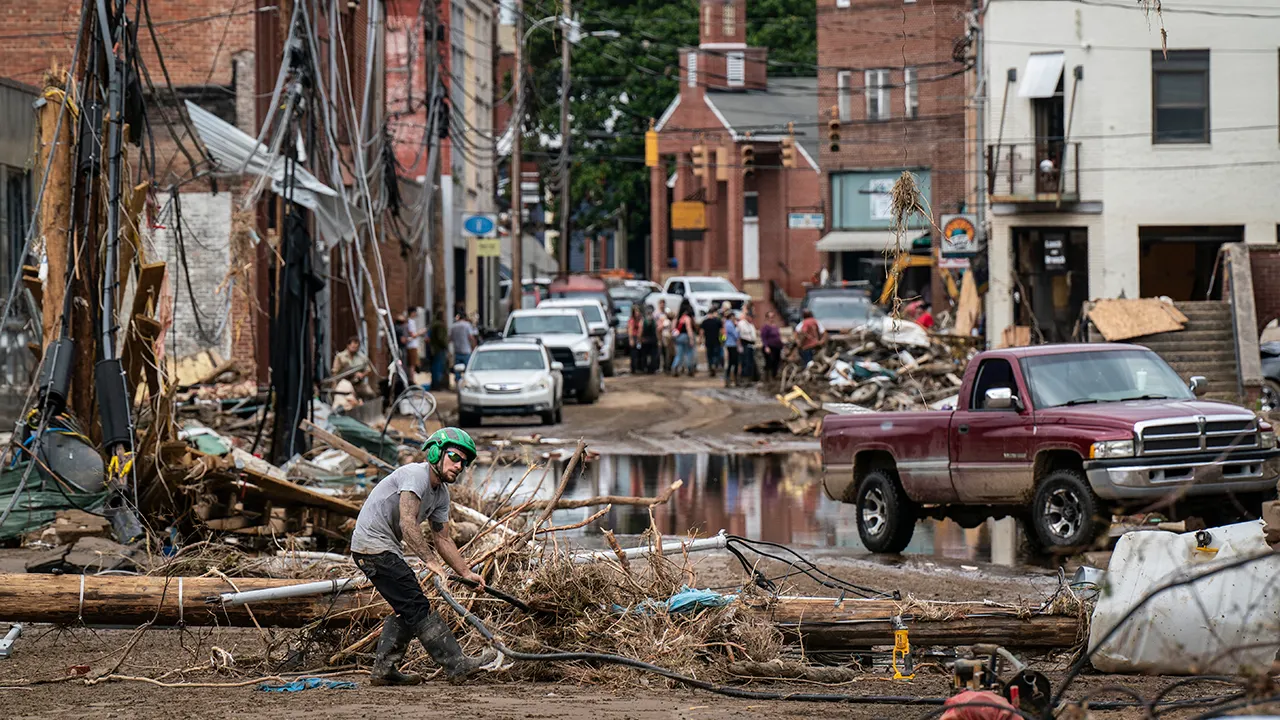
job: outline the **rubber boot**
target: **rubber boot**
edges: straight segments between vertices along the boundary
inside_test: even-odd
[[[473,675],[483,667],[497,659],[497,652],[491,647],[479,656],[469,656],[464,653],[449,627],[438,613],[432,612],[415,626],[414,631],[424,647],[435,662],[444,669],[450,682],[458,683]]]
[[[386,616],[384,621],[381,635],[377,646],[376,657],[371,673],[373,686],[388,686],[415,685],[422,682],[422,676],[402,673],[396,668],[402,660],[413,637],[411,630],[396,614]]]

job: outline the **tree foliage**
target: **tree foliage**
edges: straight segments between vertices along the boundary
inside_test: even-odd
[[[571,194],[578,209],[572,224],[579,229],[616,227],[620,212],[634,243],[649,234],[649,171],[644,165],[644,132],[678,94],[678,49],[699,44],[698,0],[574,0],[573,11],[581,21],[584,37],[572,49],[570,119]],[[558,195],[560,114],[561,38],[554,21],[532,32],[525,50],[531,73],[531,102],[526,129],[526,159],[538,159],[543,174]],[[811,0],[747,0],[748,44],[770,48],[770,75],[813,76],[816,57],[816,4]],[[525,28],[542,19],[562,12],[559,0],[525,0]],[[619,38],[584,36],[598,31],[617,31]]]

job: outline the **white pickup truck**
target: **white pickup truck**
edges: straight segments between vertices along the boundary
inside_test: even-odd
[[[676,276],[668,279],[662,292],[653,293],[646,297],[645,302],[656,309],[659,301],[665,300],[667,309],[678,312],[683,301],[688,300],[693,308],[696,321],[701,322],[713,307],[717,308],[727,301],[734,310],[739,310],[751,297],[742,292],[726,279],[714,276]]]

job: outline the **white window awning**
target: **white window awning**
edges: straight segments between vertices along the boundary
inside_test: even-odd
[[[1032,54],[1028,58],[1019,87],[1018,96],[1022,98],[1048,98],[1054,95],[1063,71],[1065,59],[1062,52]]]
[[[824,252],[897,252],[897,241],[895,233],[887,229],[870,231],[832,231],[823,236],[816,244],[816,250]],[[903,250],[910,251],[911,238],[903,237]]]

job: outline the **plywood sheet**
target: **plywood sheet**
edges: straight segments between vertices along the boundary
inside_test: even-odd
[[[1106,299],[1096,301],[1089,313],[1089,319],[1106,341],[1113,342],[1161,333],[1182,331],[1188,319],[1170,303],[1158,298],[1140,298],[1136,299]]]

